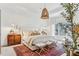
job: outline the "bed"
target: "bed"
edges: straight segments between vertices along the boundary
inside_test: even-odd
[[[25,38],[23,38],[22,43],[23,44],[25,45],[32,50],[38,49],[34,46],[32,46],[32,44],[36,44],[39,43],[40,45],[40,42],[43,42],[45,45],[47,41],[48,43],[48,41],[57,43],[57,47],[56,48],[61,50],[61,47],[64,47],[60,44],[62,43],[58,43],[59,39],[58,41],[59,37],[58,39],[52,36],[48,36],[46,33],[42,33],[46,35],[40,35],[38,32],[34,31],[36,32],[32,32],[31,36],[27,37],[29,36],[25,36]],[[18,45],[15,45],[11,46],[1,47],[1,55],[4,56],[16,56],[16,52],[14,51],[13,47],[20,46]],[[6,33],[4,37],[4,33],[3,32],[5,32],[4,30],[2,33],[3,33],[3,34],[2,34],[1,39],[5,39],[4,40],[1,40],[2,45],[4,45],[4,43],[6,43],[5,45],[7,45],[7,42],[8,41],[4,42],[2,41],[6,41],[5,40],[7,33]],[[7,32],[9,32],[9,30],[7,28],[8,31]],[[60,38],[60,40],[61,40],[61,39]],[[54,46],[54,45],[53,44],[53,46]]]
[[[56,47],[58,49],[63,50],[65,49],[60,49],[64,47],[63,46],[62,44],[65,42],[62,40],[61,39],[63,38],[57,38],[53,36],[49,36],[45,35],[46,36],[42,35],[44,36],[39,35],[37,36],[32,36],[28,38],[28,40],[23,42],[23,44],[24,44],[30,48],[31,50],[35,50],[38,49],[38,45],[40,47],[44,46],[49,45],[52,43],[52,47]]]

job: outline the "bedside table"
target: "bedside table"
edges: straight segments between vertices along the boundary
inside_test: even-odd
[[[19,34],[9,34],[7,37],[7,41],[9,46],[12,45],[20,44],[21,42],[21,35]]]

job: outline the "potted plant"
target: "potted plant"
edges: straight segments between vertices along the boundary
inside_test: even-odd
[[[77,34],[74,30],[75,23],[72,21],[76,20],[74,18],[76,14],[77,9],[78,11],[79,4],[77,3],[61,3],[61,4],[65,11],[60,14],[65,18],[68,23],[70,23],[71,29],[70,27],[71,34],[73,41],[73,42],[72,46],[71,46],[73,50],[76,49],[77,49],[77,44],[76,41],[78,32]],[[67,49],[66,50],[69,52]],[[67,55],[69,55],[68,53]]]

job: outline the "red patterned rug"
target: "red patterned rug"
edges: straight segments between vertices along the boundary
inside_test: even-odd
[[[40,52],[36,50],[37,51],[33,51],[27,47],[23,45],[18,46],[14,47],[15,53],[16,51],[17,56],[59,56],[63,54],[64,52],[56,49],[54,48],[45,48],[44,47],[45,51]]]

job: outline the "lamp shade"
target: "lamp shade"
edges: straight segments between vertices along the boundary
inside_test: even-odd
[[[45,7],[42,11],[41,15],[41,19],[49,19],[49,14],[46,8]]]

